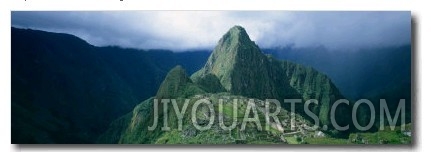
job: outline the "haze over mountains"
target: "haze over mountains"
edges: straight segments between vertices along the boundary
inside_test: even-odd
[[[291,49],[268,49],[263,51],[252,41],[242,27],[234,26],[221,38],[213,52],[200,51],[176,53],[160,50],[147,51],[114,47],[95,47],[72,35],[62,34],[12,28],[12,143],[177,143],[183,140],[164,140],[173,137],[180,137],[184,132],[173,131],[166,133],[144,131],[145,125],[152,122],[152,101],[150,97],[161,98],[183,98],[190,97],[196,100],[201,95],[213,98],[230,95],[240,98],[255,98],[259,99],[272,98],[280,99],[287,98],[317,99],[322,103],[312,109],[320,118],[321,123],[328,124],[328,108],[336,99],[343,98],[343,91],[350,95],[346,98],[355,99],[366,94],[373,97],[399,95],[410,99],[410,64],[410,45],[362,55],[353,53],[348,57],[336,61],[325,58],[329,56],[333,59],[338,55],[302,51]],[[277,133],[264,137],[262,132],[249,132],[259,137],[259,140],[253,139],[245,142],[282,142]],[[197,143],[201,136],[212,136],[214,131],[189,134],[192,130],[187,133],[188,143]],[[343,117],[336,118],[347,121],[349,106],[339,112]],[[309,124],[308,119],[298,114],[298,122]],[[353,72],[347,79],[340,74],[349,69]],[[367,75],[363,73],[383,71],[379,74]],[[365,81],[371,84],[354,87]],[[297,63],[282,61],[277,59],[288,59]],[[288,111],[284,111],[283,116],[288,117]],[[219,142],[224,140],[225,136],[221,136]],[[382,63],[378,67],[372,63]],[[267,56],[263,52],[273,54]],[[368,64],[362,64],[365,59]],[[230,118],[228,113],[225,118]]]

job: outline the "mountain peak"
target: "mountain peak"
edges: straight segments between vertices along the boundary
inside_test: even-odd
[[[156,96],[158,98],[168,98],[177,97],[182,88],[183,87],[187,85],[189,83],[191,83],[191,81],[187,76],[185,69],[184,70],[181,66],[177,65],[177,66],[170,70],[166,76],[165,79],[160,86]]]
[[[230,30],[240,30],[245,31],[245,30],[242,26],[238,25],[236,25],[232,27],[231,26]]]
[[[255,45],[253,41],[249,38],[249,36],[244,28],[240,26],[236,25],[228,30],[228,32],[224,34],[222,38],[219,40],[219,44],[217,45],[225,45],[234,46],[240,44],[250,44]]]
[[[229,29],[223,36],[219,41],[212,54],[213,58],[220,58],[224,60],[229,60],[233,61],[227,63],[234,63],[239,60],[242,61],[249,61],[254,58],[250,57],[250,55],[263,56],[263,54],[258,47],[250,38],[246,31],[243,27],[236,25]],[[224,57],[229,57],[227,58],[222,58]]]
[[[205,93],[205,91],[201,89],[198,85],[194,84],[191,80],[187,75],[186,70],[182,67],[178,65],[177,66],[170,70],[166,76],[165,79],[160,86],[158,91],[156,95],[156,99],[168,99],[182,97],[186,97],[197,94]]]
[[[234,25],[236,26],[231,27],[228,32],[229,33],[236,35],[245,35],[249,36],[248,35],[245,29],[242,27],[238,25]]]
[[[225,90],[236,95],[244,95],[250,97],[258,97],[256,98],[271,97],[273,98],[278,96],[276,91],[274,91],[274,83],[270,81],[271,77],[269,75],[269,62],[267,58],[253,41],[251,41],[245,29],[240,26],[234,26],[221,38],[208,60],[203,69],[194,74],[191,78],[195,81],[209,74],[214,74],[220,81]]]

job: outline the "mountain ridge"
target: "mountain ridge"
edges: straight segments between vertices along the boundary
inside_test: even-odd
[[[295,108],[295,114],[298,119],[296,123],[311,125],[309,117],[303,115],[304,100],[317,99],[318,103],[309,109],[319,117],[320,126],[326,125],[330,130],[334,129],[329,120],[329,109],[336,100],[343,97],[336,87],[327,76],[311,68],[286,61],[281,61],[269,56],[264,55],[256,44],[249,39],[247,34],[242,27],[234,26],[223,36],[203,67],[192,75],[190,79],[186,75],[184,69],[178,66],[171,70],[160,87],[156,99],[167,97],[184,103],[184,99],[190,99],[190,105],[200,99],[208,99],[215,103],[220,99],[244,98],[256,100],[256,105],[265,105],[268,99],[278,99],[283,103],[283,99],[304,99]],[[100,143],[108,142],[129,143],[212,143],[229,143],[231,140],[202,141],[196,140],[214,134],[215,130],[201,131],[196,131],[190,128],[191,120],[186,115],[183,123],[187,129],[182,131],[174,129],[166,132],[154,130],[150,131],[146,130],[147,125],[155,119],[152,99],[151,98],[138,105],[131,116],[114,121],[111,125],[118,126],[126,120],[130,120],[128,127],[115,131],[110,130],[101,137]],[[281,104],[284,111],[281,115],[284,119],[283,127],[277,127],[269,121],[276,131],[270,134],[269,139],[263,139],[259,142],[270,142],[279,143],[284,141],[283,130],[293,124],[286,123],[291,113],[289,104]],[[349,123],[349,106],[340,106],[336,112],[338,124],[343,126]],[[168,124],[174,128],[178,125],[172,107],[168,107]],[[105,140],[114,136],[109,132],[122,132],[121,137],[118,141]],[[257,127],[249,126],[253,136],[262,136],[265,132],[256,131]],[[329,131],[328,134],[336,136],[343,135],[343,132]],[[231,142],[255,142],[254,138],[244,141],[235,140]],[[242,105],[239,109],[243,114],[246,106]],[[163,109],[158,103],[158,116]],[[230,114],[218,110],[232,120]],[[200,121],[208,121],[204,114]],[[159,115],[158,127],[162,125]],[[223,138],[227,138],[225,133],[222,133]],[[233,104],[230,100],[226,104]],[[206,111],[200,110],[198,114]],[[248,102],[240,102],[245,105]],[[195,88],[190,89],[190,85]],[[190,135],[190,131],[195,133]]]
[[[110,123],[120,116],[126,114],[142,101],[154,95],[169,70],[176,65],[181,65],[189,71],[194,72],[203,65],[209,55],[209,52],[182,52],[176,53],[171,51],[126,49],[117,47],[100,47],[94,46],[79,38],[69,34],[55,33],[29,29],[22,29],[11,27],[11,80],[12,144],[54,143],[95,143],[96,138],[108,128]]]
[[[232,118],[232,98],[243,99],[239,106],[239,115],[244,115],[246,103],[253,99],[259,114],[263,114],[264,104],[268,101],[260,100],[269,97],[279,98],[288,97],[297,97],[303,100],[317,99],[320,103],[310,105],[310,110],[318,116],[321,127],[329,122],[329,109],[336,99],[344,97],[330,77],[311,66],[296,62],[279,60],[270,55],[265,55],[255,42],[251,41],[243,27],[232,27],[219,41],[220,45],[213,50],[219,50],[218,56],[207,53],[176,53],[157,50],[147,51],[114,47],[96,47],[73,35],[26,29],[27,30],[12,28],[12,134],[12,143],[17,144],[40,143],[140,143],[177,144],[181,143],[196,144],[214,143],[219,144],[246,143],[254,144],[283,143],[297,143],[297,138],[284,136],[279,126],[273,127],[274,122],[269,122],[272,127],[269,132],[258,130],[253,123],[246,124],[248,131],[241,132],[237,127],[227,133],[216,126],[207,131],[200,131],[193,129],[190,110],[186,111],[183,130],[176,129],[177,121],[174,111],[171,107],[167,108],[169,116],[168,122],[172,130],[168,132],[145,131],[153,121],[153,99],[171,98],[176,99],[181,108],[185,98],[190,98],[192,104],[201,99],[208,99],[215,106],[215,110],[223,113],[220,117],[229,122]],[[399,98],[407,98],[402,92],[410,89],[410,83],[404,88],[394,88],[375,98],[388,98],[395,101]],[[346,114],[351,109],[342,104],[336,112],[336,121],[343,127],[343,120],[348,120],[352,117]],[[283,129],[291,127],[287,121],[291,115],[289,105],[283,105],[280,114]],[[312,125],[309,118],[303,117],[302,104],[297,105],[296,122],[300,124]],[[208,123],[208,109],[197,110],[199,123]],[[325,133],[332,137],[339,135],[330,126]],[[217,99],[224,99],[225,106],[222,112],[217,105]],[[162,109],[158,109],[159,113],[159,127],[163,121],[160,116]],[[199,70],[189,77],[186,71],[192,72]],[[367,122],[367,118],[361,116],[360,121]],[[400,134],[400,142],[404,142],[404,135]],[[394,104],[388,108],[397,109]],[[215,124],[220,120],[217,115]],[[300,143],[304,143],[303,138]]]
[[[204,67],[200,70],[192,75],[190,79],[195,80],[199,77],[203,77],[208,74],[213,74],[219,78],[221,83],[226,90],[236,95],[245,95],[249,97],[254,97],[262,99],[267,98],[274,98],[281,99],[285,97],[282,93],[278,92],[280,89],[276,89],[276,82],[272,81],[265,81],[268,80],[276,79],[283,76],[270,76],[272,68],[266,56],[262,53],[257,45],[252,41],[250,39],[244,28],[240,26],[235,26],[223,35],[218,44],[213,51]],[[298,97],[297,93],[293,93],[291,97]],[[295,92],[290,87],[286,89]],[[264,80],[262,81],[254,81],[257,79]],[[285,86],[289,86],[285,81]]]
[[[224,86],[226,90],[234,95],[241,95],[247,97],[262,99],[277,99],[281,101],[285,99],[301,99],[305,100],[312,99],[316,99],[320,102],[312,111],[316,113],[321,119],[321,123],[330,126],[329,111],[331,106],[336,100],[345,98],[332,82],[330,78],[310,67],[307,67],[287,61],[281,61],[271,56],[266,56],[254,42],[250,40],[244,28],[238,26],[234,26],[220,39],[218,44],[213,51],[204,67],[192,75],[191,79],[195,81],[199,78],[212,73],[220,79],[220,83]],[[342,106],[336,113],[339,115],[348,111],[346,106]],[[303,103],[296,107],[298,112],[303,112]],[[339,120],[347,119],[349,115],[345,115]],[[289,104],[284,106],[289,109]],[[342,123],[347,125],[347,122]]]

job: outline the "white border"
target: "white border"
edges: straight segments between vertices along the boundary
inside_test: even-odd
[[[429,4],[425,4],[425,1],[413,0],[276,0],[216,0],[212,1],[206,0],[122,0],[26,0],[7,0],[0,4],[1,9],[0,20],[0,65],[1,71],[0,78],[0,96],[2,100],[0,105],[1,129],[0,140],[2,144],[1,151],[20,151],[17,146],[10,144],[10,53],[10,11],[13,10],[308,10],[312,11],[319,10],[345,10],[349,11],[354,10],[411,10],[414,18],[417,23],[415,37],[416,53],[417,75],[417,91],[416,110],[416,122],[413,122],[416,127],[415,134],[420,138],[416,138],[415,145],[411,149],[395,146],[390,148],[372,147],[366,147],[360,148],[356,147],[352,149],[347,147],[336,148],[326,147],[296,148],[285,147],[271,148],[271,146],[265,146],[261,148],[247,148],[247,145],[230,147],[232,146],[214,148],[214,146],[199,146],[196,148],[187,147],[189,148],[174,147],[151,149],[141,148],[145,146],[132,146],[132,148],[124,148],[128,146],[112,148],[92,148],[88,146],[82,146],[78,149],[67,146],[69,149],[59,146],[54,149],[23,149],[23,151],[45,151],[49,150],[56,151],[135,151],[152,150],[175,151],[218,151],[226,149],[230,151],[234,150],[239,151],[283,151],[287,150],[294,151],[366,151],[370,150],[381,151],[429,151],[430,145],[423,145],[427,137],[431,137],[430,130],[425,126],[430,126],[430,121],[421,121],[431,115],[431,98],[430,94],[424,91],[431,91],[431,74],[430,70],[431,64],[431,48],[425,43],[431,40],[429,33],[431,28],[429,12]]]
[[[14,2],[9,9],[16,10],[85,10],[389,10],[410,10],[414,3],[400,0],[396,1],[392,0],[291,0],[287,1],[281,0],[250,0],[246,1],[240,0],[162,0],[122,0],[124,1],[116,0],[47,0],[21,0]]]

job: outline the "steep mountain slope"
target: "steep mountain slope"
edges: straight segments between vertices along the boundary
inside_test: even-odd
[[[219,41],[204,67],[196,73],[192,75],[192,79],[196,79],[200,77],[204,77],[208,74],[213,74],[219,78],[221,83],[227,91],[231,92],[232,94],[264,99],[269,98],[283,99],[288,97],[291,98],[299,98],[299,94],[292,88],[289,86],[287,81],[283,81],[282,79],[285,75],[271,64],[265,55],[260,50],[256,44],[250,40],[249,36],[243,28],[239,26],[235,26],[228,31]]]
[[[286,123],[291,117],[291,113],[282,108],[278,116],[280,120],[283,120],[282,127],[275,125],[273,121],[269,122],[270,131],[264,131],[263,128],[267,123],[264,117],[264,110],[266,101],[237,96],[222,92],[216,93],[208,93],[204,92],[204,86],[197,86],[189,80],[183,69],[178,66],[171,70],[160,87],[159,92],[170,93],[168,98],[175,98],[181,110],[188,98],[190,100],[186,107],[182,122],[181,129],[178,129],[179,124],[173,106],[168,105],[167,110],[167,125],[163,125],[165,117],[163,113],[164,108],[159,101],[156,109],[157,116],[155,116],[154,104],[158,102],[152,101],[158,98],[151,98],[136,106],[132,113],[118,119],[112,123],[110,128],[99,138],[98,143],[142,144],[156,143],[161,144],[210,144],[257,143],[283,143],[283,128],[290,128],[290,124]],[[194,127],[191,108],[197,101],[202,99],[208,100],[213,107],[214,113],[214,122],[208,130],[199,130]],[[198,108],[196,112],[197,118],[195,122],[200,125],[209,125],[211,114],[209,108],[208,107]],[[254,122],[245,123],[241,120],[246,114],[248,104],[252,104],[255,108],[256,116],[259,120],[260,129]],[[227,130],[222,129],[219,125],[220,120],[223,120],[225,126],[229,126],[233,124],[234,116],[238,118],[237,126]],[[299,124],[311,124],[300,115],[295,114],[295,119]],[[153,130],[148,129],[156,118],[158,120],[157,127]],[[233,111],[235,99],[238,100],[237,105],[238,111],[235,115]],[[163,126],[168,126],[171,128],[167,131],[161,130]],[[276,109],[275,104],[270,104],[269,109]],[[219,99],[223,99],[221,108],[219,104]],[[243,124],[246,129],[241,129]],[[182,85],[182,88],[177,87]],[[163,96],[159,94],[156,96]]]
[[[361,99],[368,99],[372,101],[376,109],[376,113],[379,113],[380,99],[386,99],[390,112],[396,112],[400,99],[405,99],[406,109],[406,123],[411,122],[412,88],[412,60],[413,50],[410,44],[405,45],[386,47],[373,47],[364,49],[350,50],[329,50],[324,47],[298,48],[289,46],[281,48],[263,49],[264,53],[269,53],[278,58],[292,61],[301,64],[311,66],[328,75],[333,81],[347,99],[354,101]],[[358,119],[362,125],[366,125],[369,121],[369,108],[363,104],[360,108]]]
[[[265,56],[254,42],[250,40],[249,36],[243,28],[239,26],[235,26],[230,29],[219,41],[204,67],[191,76],[192,80],[196,80],[209,74],[213,74],[219,78],[221,83],[227,91],[234,95],[240,95],[253,98],[266,99],[278,99],[282,101],[285,99],[317,99],[320,103],[312,109],[321,118],[320,121],[326,125],[330,125],[329,113],[330,107],[336,100],[344,98],[339,91],[328,77],[310,67],[307,67],[287,61],[280,61],[270,56]],[[349,115],[341,113],[348,113],[348,106],[343,105],[336,112],[339,120],[349,120]],[[303,112],[302,104],[297,105],[298,112]],[[347,124],[346,121],[340,124]]]
[[[97,55],[101,57],[106,63],[111,68],[118,73],[118,74],[132,90],[139,100],[144,100],[154,95],[168,72],[170,70],[177,65],[181,65],[189,71],[197,71],[203,66],[210,53],[211,52],[205,51],[181,52],[174,52],[166,50],[151,50],[145,51],[133,49],[127,49],[116,47],[98,47]]]
[[[195,71],[202,66],[209,55],[209,52],[192,52],[176,53],[158,50],[146,51],[131,49],[124,49],[116,47],[95,47],[72,35],[46,32],[41,31],[12,28],[11,58],[12,62],[12,86],[11,90],[12,100],[12,143],[94,143],[99,134],[105,131],[110,122],[129,111],[141,101],[154,95],[169,69],[178,64],[191,71]]]
[[[200,94],[205,92],[196,85],[192,83],[192,82],[186,73],[186,72],[181,66],[177,66],[171,70],[167,75],[165,79],[160,86],[158,91],[156,95],[156,98],[161,99],[167,99],[183,97],[187,97],[191,95]]]
[[[287,60],[304,65],[310,66],[328,75],[334,82],[343,94],[343,95],[352,100],[357,100],[361,98],[369,98],[381,93],[387,89],[398,87],[407,83],[410,83],[411,77],[411,72],[412,52],[412,48],[410,44],[400,46],[384,47],[373,47],[364,49],[354,50],[359,48],[352,48],[352,50],[329,50],[324,47],[318,47],[300,48],[289,46],[280,48],[262,49],[263,52],[271,54],[280,59]]]
[[[320,125],[328,125],[330,131],[332,127],[329,122],[329,109],[335,101],[343,97],[328,77],[311,68],[286,61],[280,61],[262,53],[255,43],[250,40],[243,27],[235,26],[228,31],[220,40],[204,67],[191,76],[192,82],[181,67],[176,67],[169,72],[161,86],[155,98],[151,98],[138,105],[131,114],[114,121],[110,126],[123,126],[119,128],[109,128],[99,139],[99,143],[169,143],[173,144],[184,143],[200,143],[204,144],[219,143],[291,143],[293,137],[287,137],[285,131],[300,132],[291,128],[291,113],[289,105],[284,105],[279,116],[282,123],[278,125],[272,121],[264,121],[265,103],[271,102],[265,99],[277,99],[281,102],[285,99],[318,99],[318,104],[311,107],[312,112],[319,116]],[[208,130],[200,131],[192,126],[191,113],[190,106],[202,99],[206,99],[213,106],[216,113],[220,113],[215,120],[214,125]],[[268,124],[271,129],[264,131],[258,127],[257,123],[244,122],[240,121],[239,125],[245,125],[246,129],[242,130],[238,127],[228,130],[224,130],[219,127],[217,122],[221,116],[227,123],[235,119],[232,113],[233,103],[232,99],[240,99],[238,111],[238,116],[248,117],[247,108],[250,104],[256,109],[254,115],[262,125]],[[158,103],[154,110],[154,102],[163,98],[175,98],[179,103],[180,107],[185,104],[186,99],[190,99],[183,122],[183,129],[177,129],[178,123],[174,108],[170,104],[167,108],[168,115],[162,119],[162,104]],[[303,100],[297,107],[294,120],[300,129],[307,128],[311,125],[309,118],[303,115]],[[350,106],[339,106],[336,112],[336,119],[341,126],[350,123]],[[202,108],[197,111],[198,118],[197,123],[203,125],[211,122],[210,114],[211,108]],[[159,127],[152,131],[148,130],[150,123],[157,119]],[[166,131],[161,130],[162,121],[167,121],[172,130]],[[221,99],[226,100],[227,108],[221,107],[216,103]],[[275,105],[271,105],[269,109],[276,109]],[[153,113],[157,110],[158,117]],[[338,132],[332,132],[335,136]],[[308,133],[302,133],[308,137]]]
[[[317,71],[310,67],[306,67],[302,65],[286,61],[278,61],[282,65],[282,69],[285,71],[290,85],[294,88],[301,94],[304,101],[311,99],[316,99],[319,103],[318,105],[311,108],[311,109],[319,118],[320,122],[324,125],[331,127],[330,118],[330,111],[332,106],[336,100],[344,98],[329,77]],[[346,125],[350,123],[351,117],[351,111],[349,106],[345,105],[339,105],[337,110],[335,118],[339,124]]]
[[[12,143],[84,143],[91,142],[91,138],[97,135],[102,124],[106,124],[114,118],[123,114],[136,104],[139,100],[133,95],[131,90],[120,77],[117,73],[110,69],[96,53],[95,48],[79,38],[70,35],[49,33],[38,31],[12,29],[12,106],[12,139]],[[103,117],[110,118],[112,119],[103,119]]]

